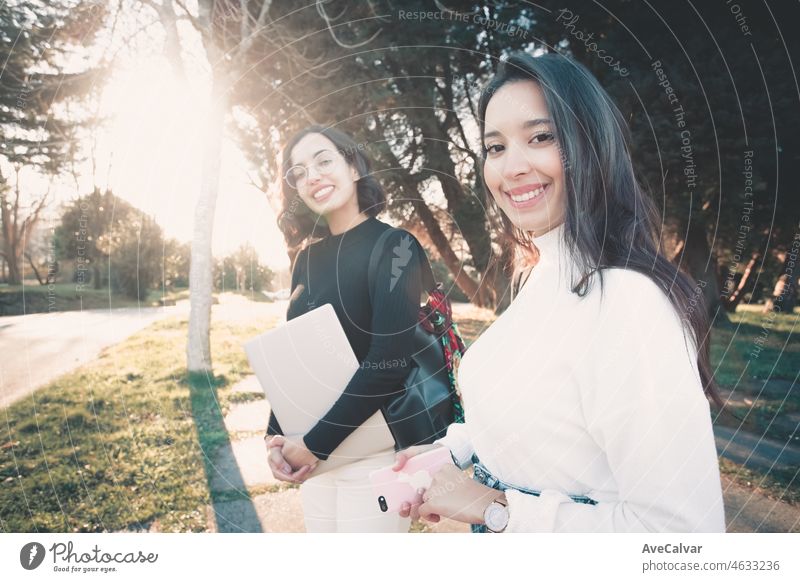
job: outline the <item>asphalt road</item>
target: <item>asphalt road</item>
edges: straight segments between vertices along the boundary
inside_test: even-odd
[[[165,317],[188,312],[188,301],[182,301],[177,306],[160,307],[105,309],[32,314],[0,318],[0,408],[4,408],[14,402],[28,395],[49,381],[83,364],[94,360],[103,349],[121,341],[150,324]]]

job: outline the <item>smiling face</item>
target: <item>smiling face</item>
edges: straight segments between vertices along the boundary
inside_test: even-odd
[[[490,100],[486,109],[483,145],[487,152],[484,164],[484,179],[495,201],[516,227],[526,231],[533,231],[535,236],[540,236],[563,223],[566,215],[566,195],[564,173],[560,152],[555,137],[555,129],[550,119],[543,93],[537,83],[525,80],[510,82],[502,86]]]
[[[310,133],[302,138],[291,150],[291,163],[292,167],[288,173],[292,175],[297,192],[307,207],[320,216],[353,211],[354,217],[359,211],[356,182],[359,178],[358,170],[351,166],[328,138],[318,133]]]

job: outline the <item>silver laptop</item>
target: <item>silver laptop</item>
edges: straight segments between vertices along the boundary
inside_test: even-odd
[[[244,345],[250,364],[260,383],[285,436],[303,436],[327,413],[343,392],[359,365],[332,305],[325,304],[248,341]],[[312,474],[317,475],[352,462],[381,453],[394,446],[394,440],[382,414],[379,410],[336,448],[326,461],[321,461]]]

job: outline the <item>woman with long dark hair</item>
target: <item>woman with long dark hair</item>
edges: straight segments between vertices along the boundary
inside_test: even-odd
[[[526,280],[509,307],[468,350],[458,372],[467,423],[450,426],[447,436],[430,446],[448,446],[461,469],[474,463],[473,481],[452,465],[438,472],[419,507],[405,507],[403,513],[436,520],[442,516],[472,524],[475,531],[723,531],[725,526],[719,472],[707,397],[719,402],[709,362],[709,324],[704,309],[692,308],[696,298],[693,281],[664,257],[659,245],[656,207],[635,179],[625,119],[591,73],[577,62],[555,53],[536,58],[518,52],[506,60],[484,90],[479,103],[484,185],[498,232],[523,264]],[[399,452],[395,469],[427,446]]]
[[[306,528],[308,532],[407,532],[410,519],[381,512],[368,479],[370,471],[392,463],[395,449],[389,448],[384,452],[307,479],[319,460],[325,460],[349,435],[371,417],[401,388],[410,366],[422,290],[421,261],[424,252],[412,235],[399,229],[389,234],[375,269],[372,297],[369,289],[368,268],[375,243],[390,226],[375,218],[386,205],[386,194],[372,174],[364,146],[333,127],[311,126],[289,138],[283,153],[283,208],[277,220],[290,248],[297,252],[293,263],[287,321],[327,303],[332,305],[360,365],[339,399],[322,419],[300,440],[285,439],[277,419],[272,413],[266,435],[270,468],[277,479],[300,484]],[[319,349],[317,338],[309,337],[307,347],[312,352]],[[401,265],[396,257],[398,248],[402,253]]]

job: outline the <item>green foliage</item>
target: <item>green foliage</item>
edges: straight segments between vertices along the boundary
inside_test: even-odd
[[[97,69],[66,72],[65,62],[75,62],[76,44],[90,45],[104,21],[107,9],[102,2],[86,2],[70,0],[22,0],[0,3],[0,60],[3,64],[0,74],[0,126],[3,136],[0,142],[0,155],[11,163],[34,166],[52,174],[57,173],[75,152],[74,132],[82,124],[73,116],[68,116],[61,105],[68,101],[75,101],[87,95],[98,82],[104,71]]]
[[[93,282],[95,288],[110,284],[113,290],[133,299],[145,300],[148,292],[160,279],[164,254],[163,232],[153,219],[109,191],[102,193],[96,189],[90,194],[73,201],[63,213],[60,226],[55,231],[58,259],[69,259],[75,262],[74,281],[80,286]],[[173,272],[183,274],[188,278],[188,268],[181,263],[180,253],[187,251],[171,243],[170,258]],[[172,256],[173,251],[177,254],[177,258]]]
[[[165,287],[172,289],[179,287],[188,287],[189,283],[191,250],[191,243],[182,243],[174,239],[169,239],[164,242],[163,255],[164,283]]]
[[[252,291],[259,293],[268,288],[275,275],[267,266],[261,264],[256,249],[249,243],[245,243],[232,254],[220,260],[216,260],[214,264],[214,285],[216,290],[223,291]]]
[[[70,260],[75,262],[75,272],[73,280],[80,285],[86,285],[91,281],[97,289],[105,282],[100,278],[104,275],[101,270],[103,261],[108,259],[109,235],[115,220],[127,219],[132,207],[126,202],[117,198],[108,190],[102,193],[96,188],[93,192],[74,201],[67,206],[61,217],[61,224],[56,228],[55,237],[56,252],[58,260]]]
[[[161,227],[150,217],[141,215],[132,217],[127,221],[120,221],[114,231],[109,249],[112,289],[129,297],[142,301],[146,300],[148,292],[159,279],[161,272],[162,234]]]
[[[228,291],[237,289],[237,273],[236,264],[234,260],[230,255],[221,259],[215,259],[214,264],[214,289],[220,291]]]

